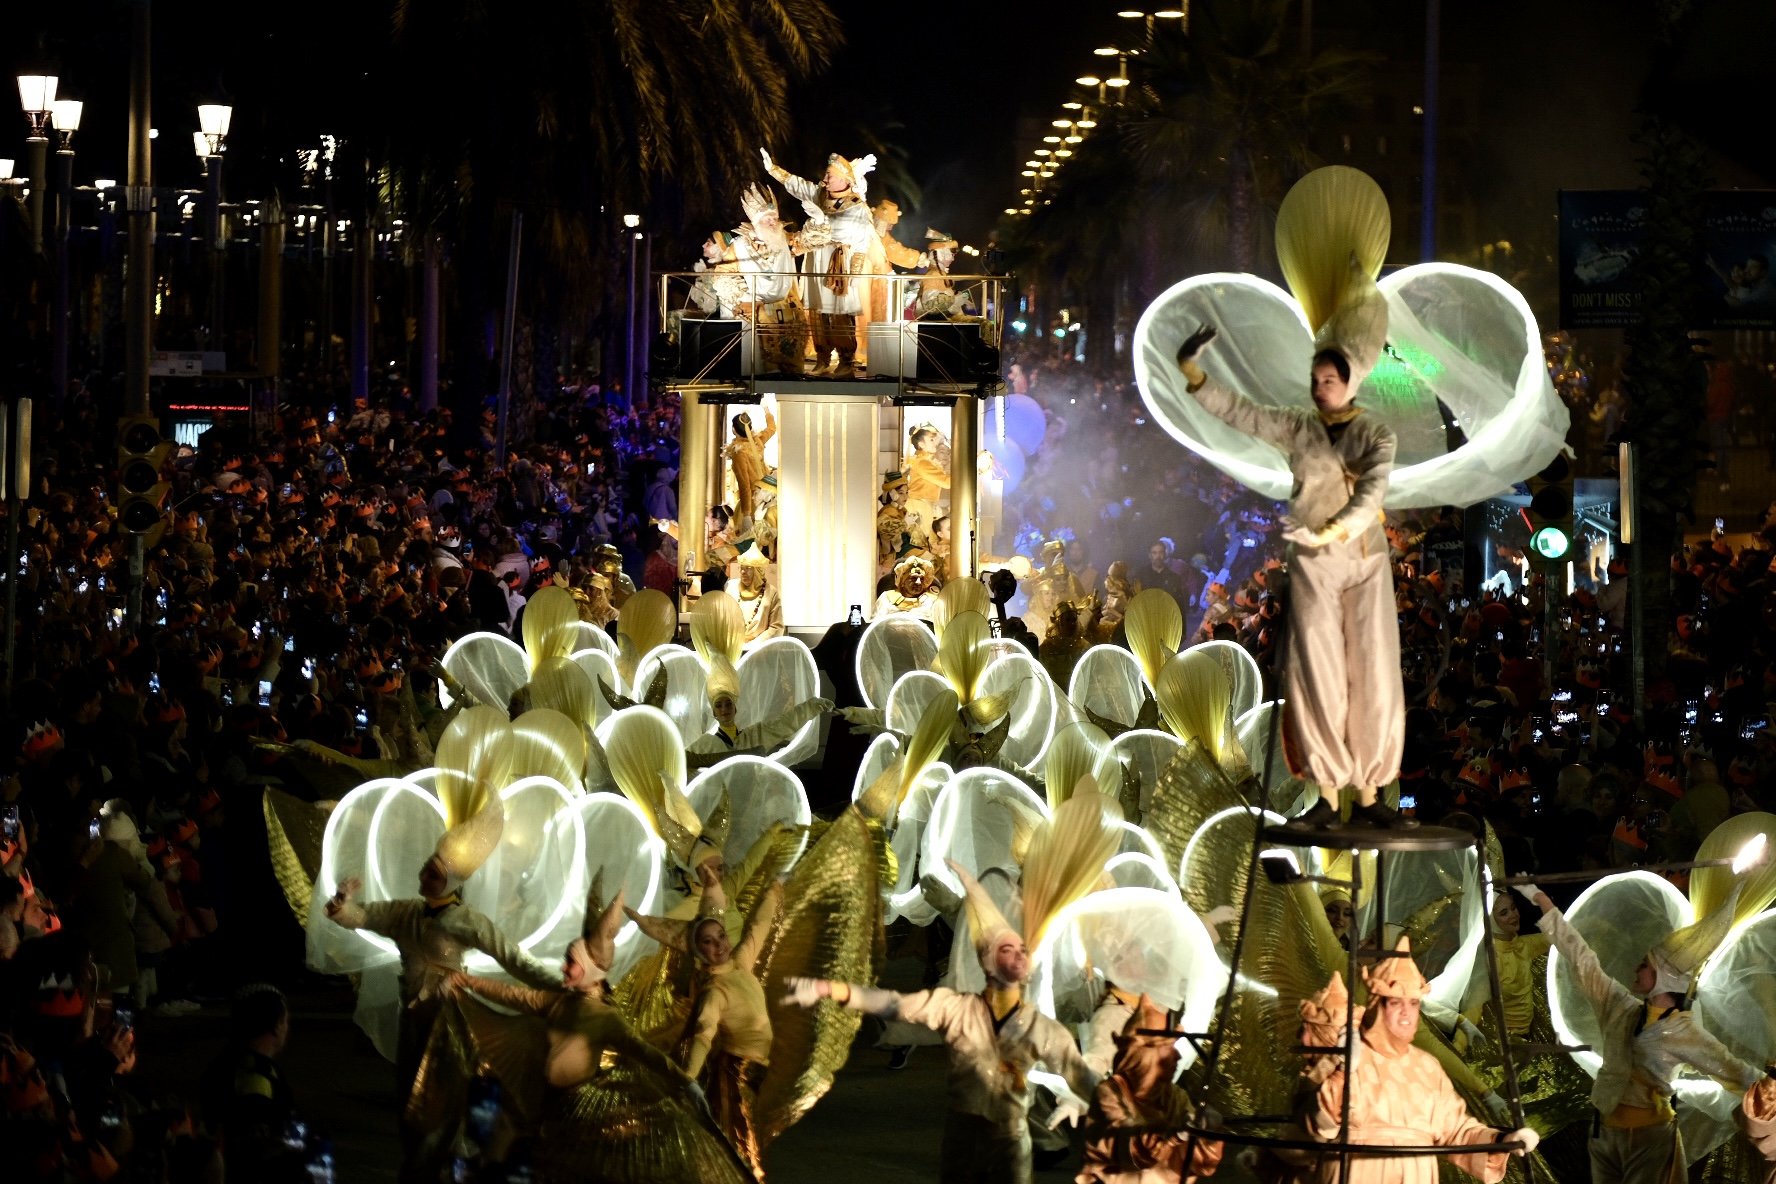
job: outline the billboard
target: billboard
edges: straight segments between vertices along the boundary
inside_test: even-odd
[[[1570,329],[1626,327],[1638,321],[1641,296],[1635,269],[1643,241],[1648,205],[1644,191],[1636,190],[1562,191],[1559,196],[1560,327]],[[1703,304],[1698,310],[1696,329],[1776,329],[1776,192],[1751,190],[1711,191],[1703,195],[1697,266],[1704,289]]]

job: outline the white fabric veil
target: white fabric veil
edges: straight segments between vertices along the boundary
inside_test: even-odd
[[[1547,465],[1564,444],[1570,413],[1554,391],[1543,361],[1539,329],[1522,295],[1494,274],[1445,262],[1405,267],[1378,282],[1388,306],[1390,347],[1358,392],[1358,403],[1384,419],[1397,435],[1398,454],[1387,497],[1387,506],[1468,505],[1493,496]],[[1147,406],[1167,433],[1243,484],[1271,498],[1285,499],[1292,485],[1284,457],[1272,445],[1237,432],[1203,410],[1188,392],[1175,358],[1177,347],[1202,322],[1221,330],[1202,363],[1212,377],[1260,404],[1311,409],[1306,383],[1314,346],[1305,315],[1289,292],[1256,276],[1216,272],[1186,279],[1162,294],[1144,311],[1135,331],[1136,378]],[[1450,451],[1440,401],[1466,440]]]
[[[930,626],[905,614],[893,614],[877,618],[866,627],[858,643],[855,661],[857,683],[867,706],[878,709],[886,706],[890,690],[902,676],[913,671],[930,671],[937,655],[937,642]]]

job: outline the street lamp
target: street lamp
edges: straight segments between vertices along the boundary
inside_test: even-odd
[[[622,221],[628,232],[628,290],[627,331],[625,352],[624,397],[632,408],[636,405],[635,382],[636,378],[637,304],[637,289],[636,282],[637,262],[636,258],[637,246],[643,235],[639,228],[643,218],[638,214],[623,214]]]
[[[70,273],[68,245],[72,216],[74,150],[72,146],[73,138],[80,126],[84,104],[79,100],[57,99],[51,103],[52,122],[60,137],[56,152],[55,197],[53,236],[55,251],[51,330],[51,384],[54,397],[59,400],[67,395],[70,346]]]
[[[30,133],[27,139],[31,241],[33,253],[41,253],[43,245],[43,197],[46,181],[48,139],[44,132],[54,101],[58,79],[55,75],[18,75],[17,80],[21,106],[29,122]]]
[[[224,104],[200,104],[197,108],[199,133],[209,151],[204,156],[208,181],[209,221],[208,231],[213,250],[223,250],[225,245],[222,211],[223,196],[222,177],[223,155],[232,117],[232,106]]]

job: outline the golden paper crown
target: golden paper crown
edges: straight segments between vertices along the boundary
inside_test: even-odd
[[[1372,998],[1396,998],[1419,1001],[1429,994],[1430,986],[1412,956],[1409,938],[1403,934],[1396,943],[1393,956],[1380,959],[1372,968],[1365,968],[1363,972],[1365,983]]]

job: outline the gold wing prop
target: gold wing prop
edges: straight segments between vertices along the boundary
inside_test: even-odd
[[[749,919],[771,883],[787,873],[795,861],[802,842],[803,828],[787,827],[761,835],[758,842],[767,844],[765,853],[742,883],[737,869],[724,878],[723,888],[731,905]]]
[[[1220,1093],[1210,1095],[1210,1103],[1228,1114],[1276,1114],[1290,1111],[1298,1084],[1300,1002],[1325,987],[1334,970],[1343,971],[1347,961],[1309,884],[1278,886],[1261,876],[1251,883],[1250,935],[1242,954],[1242,983],[1237,984],[1232,1017],[1221,1030]],[[1243,879],[1252,831],[1246,827],[1217,829],[1243,831],[1240,858],[1234,861]]]
[[[666,700],[669,687],[669,679],[668,672],[663,665],[656,674],[646,691],[643,700],[645,705],[663,709]]]
[[[760,1084],[754,1108],[754,1124],[761,1151],[804,1115],[830,1087],[834,1073],[844,1064],[862,1015],[826,1001],[813,1009],[780,1005],[785,977],[803,976],[864,983],[877,982],[885,959],[874,829],[855,808],[846,810],[802,859],[786,889],[783,914],[766,952],[760,977],[764,984],[774,1030],[771,1064]]]
[[[1161,773],[1142,823],[1164,849],[1170,870],[1177,870],[1185,846],[1208,818],[1226,809],[1247,806],[1246,798],[1199,741],[1192,739],[1174,756]],[[1241,827],[1241,832],[1239,858],[1231,859],[1243,876],[1248,845]]]
[[[500,1082],[511,1104],[513,1118],[520,1131],[533,1130],[541,1117],[543,1082],[548,1049],[545,1021],[528,1014],[504,1015],[465,995],[445,999],[430,1034],[420,1068],[405,1106],[405,1117],[413,1129],[423,1132],[420,1163],[446,1163],[467,1108],[470,1082],[484,1066]]]
[[[305,927],[312,901],[312,890],[322,862],[322,842],[331,807],[308,802],[278,789],[267,787],[264,792],[263,807],[271,867],[299,923]]]
[[[1104,732],[1107,737],[1114,738],[1131,729],[1132,725],[1122,723],[1114,719],[1098,714],[1089,707],[1083,706],[1080,709],[1088,721]]]

